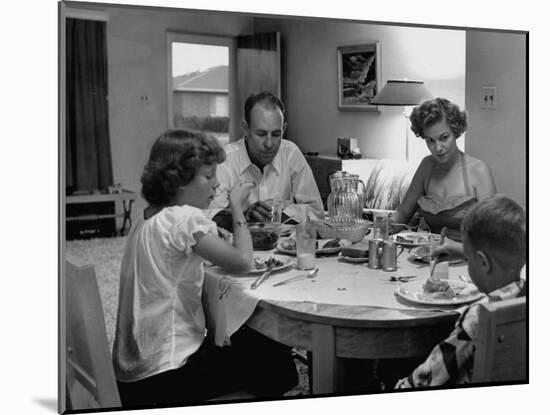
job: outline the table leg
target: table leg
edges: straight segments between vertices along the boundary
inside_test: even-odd
[[[124,217],[122,226],[120,232],[120,236],[124,235],[124,230],[126,226],[127,221],[129,225],[129,228],[131,228],[131,209],[132,203],[135,201],[132,199],[130,199],[127,207],[126,202],[126,200],[123,200],[123,211]]]
[[[342,363],[336,355],[335,340],[335,330],[333,326],[317,324],[312,325],[312,336],[313,394],[330,394],[337,393],[340,388],[342,378]]]

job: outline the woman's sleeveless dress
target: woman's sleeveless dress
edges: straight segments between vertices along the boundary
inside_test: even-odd
[[[461,225],[465,215],[471,206],[477,202],[477,197],[471,194],[465,160],[464,154],[461,153],[461,158],[465,195],[448,197],[444,198],[438,195],[429,195],[421,196],[418,201],[420,215],[424,217],[432,233],[440,233],[443,227],[447,227],[448,231],[448,237],[456,241],[462,242]],[[431,178],[432,172],[425,184],[425,194],[427,192]]]

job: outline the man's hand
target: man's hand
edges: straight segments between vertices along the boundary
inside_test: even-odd
[[[263,201],[257,201],[248,207],[244,212],[245,217],[248,222],[263,222],[267,221],[271,219],[271,206]]]

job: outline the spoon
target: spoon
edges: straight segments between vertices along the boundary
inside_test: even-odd
[[[300,275],[284,280],[273,285],[273,287],[279,286],[282,285],[299,280],[311,278],[314,278],[317,274],[320,268],[316,268],[312,270],[305,274]]]
[[[390,276],[389,280],[393,282],[408,282],[412,279],[416,278],[416,276],[415,275],[411,275],[409,276]]]

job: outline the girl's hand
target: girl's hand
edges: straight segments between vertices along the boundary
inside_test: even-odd
[[[229,196],[230,205],[235,208],[242,210],[242,206],[247,200],[249,196],[251,189],[255,188],[255,183],[251,182],[241,182],[232,189]]]

